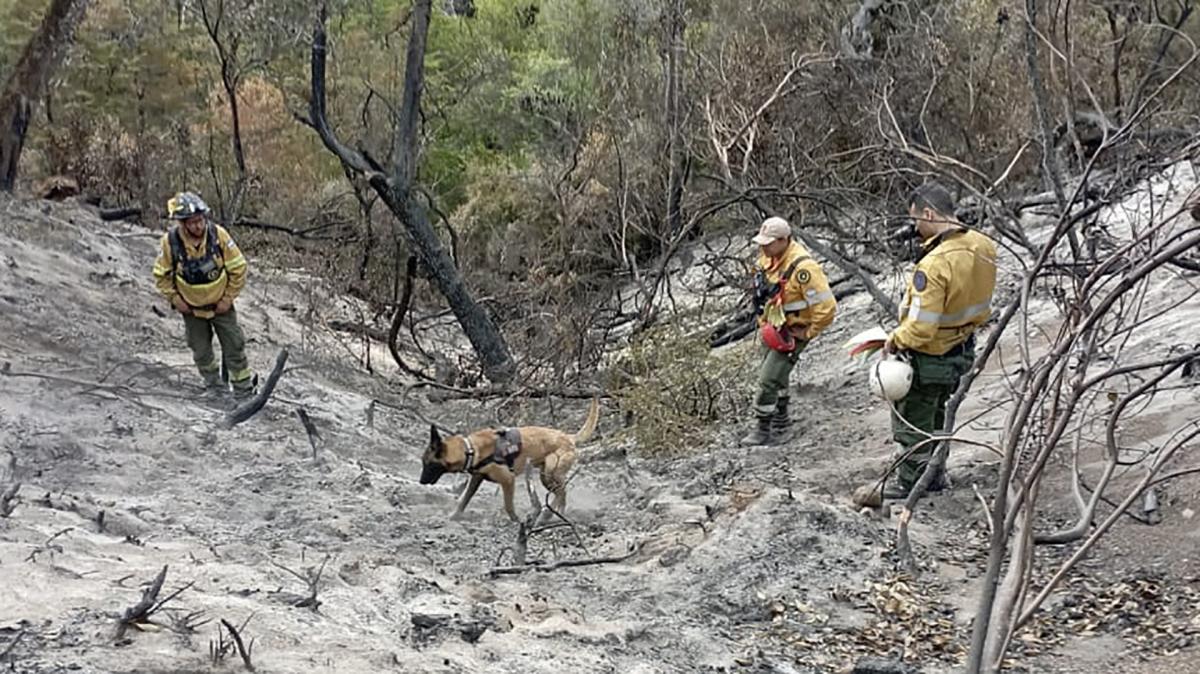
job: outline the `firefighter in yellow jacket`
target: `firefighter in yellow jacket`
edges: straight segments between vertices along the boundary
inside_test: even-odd
[[[791,239],[791,228],[787,221],[776,216],[765,220],[752,241],[759,246],[761,253],[756,262],[754,299],[758,315],[759,333],[762,343],[762,359],[759,369],[758,391],[754,401],[755,427],[741,442],[747,446],[783,443],[790,435],[789,400],[789,377],[799,355],[813,339],[833,322],[837,304],[822,268],[803,246]]]
[[[228,232],[221,226],[208,220],[209,208],[199,196],[189,191],[174,196],[167,204],[168,217],[178,222],[162,237],[160,252],[153,268],[157,289],[183,317],[187,341],[198,369],[207,387],[214,391],[224,390],[219,363],[213,350],[212,339],[214,332],[219,340],[229,379],[236,397],[244,397],[253,393],[254,379],[245,352],[245,338],[238,323],[234,302],[246,284],[247,262]]]
[[[904,498],[920,478],[937,445],[926,440],[944,428],[946,404],[975,360],[975,331],[989,319],[996,280],[996,243],[984,234],[961,225],[955,218],[955,200],[945,187],[931,181],[916,189],[909,199],[909,214],[923,242],[921,254],[909,282],[901,310],[899,327],[890,334],[884,352],[901,354],[913,368],[913,382],[906,396],[896,404],[892,422],[894,438],[907,456],[898,467],[896,478],[884,488],[883,498]],[[938,490],[944,487],[944,475],[938,474],[929,489]]]

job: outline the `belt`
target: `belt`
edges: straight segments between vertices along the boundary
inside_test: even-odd
[[[975,336],[973,332],[966,340],[943,354],[945,356],[951,357],[960,355],[969,350],[973,351],[976,344]]]

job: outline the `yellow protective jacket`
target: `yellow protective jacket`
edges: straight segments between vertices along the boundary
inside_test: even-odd
[[[216,223],[208,223],[206,234],[197,240],[191,238],[183,228],[177,225],[163,235],[158,256],[153,269],[157,290],[171,302],[178,295],[193,308],[193,314],[200,318],[210,318],[215,315],[213,308],[222,298],[233,302],[246,284],[247,263],[239,248],[225,229]],[[183,256],[177,256],[176,251],[181,251]]]
[[[900,326],[891,334],[891,340],[898,349],[907,349],[931,355],[943,355],[968,339],[991,315],[991,302],[996,280],[996,244],[992,239],[976,231],[964,228],[948,231],[923,243],[925,250],[910,280],[900,312]]]
[[[763,272],[768,283],[778,283],[791,267],[791,275],[782,283],[781,296],[770,300],[782,303],[786,324],[790,326],[803,326],[807,328],[807,339],[811,340],[828,327],[833,322],[837,304],[826,277],[820,265],[800,243],[792,241],[781,257],[773,259],[761,254],[756,262],[757,268]],[[765,315],[761,312],[758,318],[760,327],[765,323]]]

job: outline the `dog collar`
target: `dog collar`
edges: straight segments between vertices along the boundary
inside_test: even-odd
[[[463,435],[463,439],[466,449],[463,469],[459,472],[469,473],[473,471],[474,465],[475,450],[468,435]]]

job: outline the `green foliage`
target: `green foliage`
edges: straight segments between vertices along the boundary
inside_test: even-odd
[[[477,0],[474,17],[447,15],[436,0],[425,61],[419,180],[438,208],[438,229],[459,242],[458,259],[470,284],[513,328],[513,341],[538,353],[558,349],[576,352],[579,363],[594,362],[594,350],[578,345],[602,298],[633,271],[650,269],[666,246],[667,128],[664,96],[670,1],[662,0]],[[699,231],[748,226],[762,208],[781,213],[824,210],[810,220],[837,220],[836,240],[850,258],[861,253],[874,225],[896,210],[897,196],[928,173],[929,167],[902,150],[897,133],[980,171],[958,171],[958,177],[985,189],[1032,136],[1021,14],[1006,0],[923,0],[885,4],[871,28],[875,53],[869,60],[839,58],[841,30],[858,5],[840,0],[686,0],[681,134],[687,162],[682,208],[685,222],[697,217]],[[73,52],[39,105],[22,170],[26,182],[50,173],[70,173],[93,195],[157,208],[181,186],[199,190],[215,204],[235,179],[229,106],[214,46],[197,13],[200,1],[94,0]],[[228,0],[220,39],[233,46],[250,188],[242,213],[252,218],[298,226],[338,223],[334,239],[314,246],[331,276],[358,284],[372,300],[390,300],[407,246],[386,210],[377,206],[368,221],[336,161],[292,114],[307,112],[312,4],[287,0]],[[1042,61],[1055,126],[1072,110],[1091,110],[1093,97],[1110,112],[1146,85],[1150,91],[1187,55],[1188,38],[1200,42],[1200,13],[1190,18],[1171,45],[1164,44],[1177,4],[1141,2],[1041,5]],[[411,3],[407,0],[332,0],[329,21],[328,98],[330,121],[343,141],[387,164],[403,85]],[[11,65],[49,0],[0,0],[0,75]],[[1200,93],[1190,72],[1152,105],[1149,127],[1192,127]],[[1008,174],[1001,191],[1038,179],[1038,153],[1030,146]],[[281,259],[294,253],[290,240],[254,235],[251,244],[273,242]],[[774,101],[754,116],[796,64],[804,61]],[[754,190],[755,207],[730,197],[745,188]],[[1064,141],[1057,151],[1069,161],[1074,151]],[[1161,48],[1164,68],[1152,69]]]
[[[717,353],[710,351],[705,337],[686,335],[676,328],[664,327],[645,332],[610,370],[609,390],[614,392],[623,411],[633,416],[635,437],[644,451],[668,451],[701,445],[711,425],[742,418],[753,393],[754,378],[745,368],[751,345],[746,343]]]
[[[426,57],[428,107],[435,117],[422,168],[423,181],[435,186],[447,208],[453,209],[466,201],[468,188],[464,179],[472,170],[492,164],[498,166],[527,166],[529,155],[539,155],[561,144],[564,136],[582,125],[581,112],[594,107],[592,73],[572,62],[550,24],[544,22],[540,4],[524,0],[496,0],[478,3],[478,11],[471,20],[435,12]]]
[[[19,56],[22,49],[39,24],[46,8],[49,4],[49,0],[0,0],[0,87],[3,84]]]

